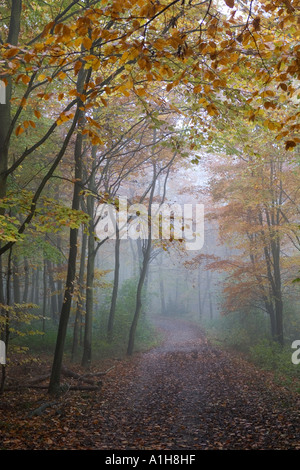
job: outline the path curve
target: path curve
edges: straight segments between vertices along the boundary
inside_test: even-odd
[[[274,385],[270,379],[270,375],[257,370],[254,366],[243,360],[209,345],[200,329],[188,321],[158,318],[155,323],[165,337],[163,344],[149,352],[136,355],[133,359],[119,363],[113,374],[107,377],[103,393],[103,399],[94,406],[93,416],[98,416],[100,426],[96,435],[85,429],[87,446],[98,449],[192,450],[213,449],[300,449],[299,432],[299,395],[294,396],[286,390]]]

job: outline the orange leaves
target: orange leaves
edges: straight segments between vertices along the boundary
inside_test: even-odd
[[[151,70],[152,66],[152,64],[148,57],[143,55],[138,61],[138,64],[141,70],[145,70],[149,72]]]
[[[296,146],[297,145],[295,141],[293,140],[290,140],[286,141],[285,145],[285,149],[288,151],[294,149]]]
[[[81,60],[77,60],[74,65],[74,72],[75,76],[77,75],[79,71],[83,66],[83,62]]]
[[[15,47],[13,47],[9,48],[7,51],[6,50],[3,54],[4,57],[8,59],[9,59],[17,55],[19,51],[19,48]]]
[[[59,126],[64,123],[67,122],[74,117],[74,113],[70,112],[63,112],[61,113],[59,118],[56,122],[58,126]]]
[[[36,128],[34,121],[30,120],[25,120],[23,123],[23,125],[18,125],[15,132],[16,136],[20,136],[25,130],[26,128],[27,130],[30,125],[32,128]]]
[[[282,90],[286,92],[288,89],[288,88],[287,84],[282,82],[283,83],[281,83],[278,85]]]
[[[100,99],[103,105],[106,107],[108,106],[108,104],[107,100],[102,97],[100,97]]]
[[[36,128],[36,126],[34,122],[35,121],[29,120],[27,121],[26,119],[23,124],[25,129],[27,129],[30,125],[32,128]]]
[[[55,95],[52,93],[46,93],[40,92],[42,93],[38,93],[37,96],[40,98],[45,100],[46,101],[47,101],[52,97]]]
[[[16,136],[22,135],[21,134],[25,131],[24,130],[20,124],[19,127],[18,125],[15,132]]]
[[[140,53],[140,48],[138,47],[133,47],[124,52],[120,60],[120,63],[123,64],[129,61],[131,61],[138,57]]]
[[[28,75],[24,74],[19,74],[17,77],[16,81],[17,83],[21,80],[23,83],[23,84],[27,85],[30,81],[30,77]]]
[[[84,129],[82,132],[82,134],[88,136],[90,140],[92,145],[101,145],[104,143],[102,139],[93,131],[89,129]]]
[[[86,50],[90,50],[92,46],[92,40],[88,37],[84,37],[82,43],[83,45]]]
[[[234,0],[225,0],[226,5],[230,8],[233,8],[234,6]]]

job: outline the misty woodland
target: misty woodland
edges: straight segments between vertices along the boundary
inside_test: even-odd
[[[294,0],[3,0],[0,4],[0,450],[88,450],[115,451],[102,462],[111,465],[147,466],[146,457],[130,454],[131,450],[152,451],[148,464],[194,464],[199,450],[300,450],[300,86],[300,1]],[[155,451],[174,451],[169,462]]]

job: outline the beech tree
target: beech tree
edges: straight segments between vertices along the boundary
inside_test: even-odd
[[[283,319],[284,313],[284,285],[293,278],[291,274],[297,267],[297,250],[295,250],[297,220],[293,206],[298,198],[298,167],[280,145],[270,142],[268,133],[257,128],[252,136],[250,127],[247,136],[243,129],[245,141],[240,142],[238,149],[240,153],[234,164],[228,164],[226,157],[219,159],[220,165],[214,164],[215,177],[212,181],[212,192],[216,207],[216,215],[220,230],[221,241],[230,241],[237,251],[236,255],[231,254],[230,259],[216,260],[210,263],[210,269],[223,269],[228,275],[224,290],[226,301],[224,308],[225,312],[243,309],[259,308],[265,310],[269,317],[272,338],[280,344],[284,343]]]
[[[97,192],[96,182],[103,181],[110,170],[118,173],[108,192],[115,195],[119,183],[132,167],[127,157],[136,145],[133,126],[140,132],[145,121],[160,130],[169,123],[161,115],[161,109],[176,116],[169,131],[171,143],[175,143],[183,122],[189,123],[184,136],[186,150],[195,151],[204,145],[217,146],[221,128],[226,129],[238,120],[246,120],[250,125],[264,126],[284,153],[297,149],[299,125],[298,90],[299,78],[299,20],[297,0],[286,0],[282,2],[227,0],[222,1],[166,0],[155,2],[151,0],[97,1],[30,2],[12,0],[1,5],[0,64],[0,79],[6,84],[6,102],[0,106],[0,253],[2,268],[15,284],[15,300],[19,300],[18,278],[14,252],[34,230],[41,233],[70,228],[68,262],[55,355],[49,392],[58,391],[64,344],[76,282],[78,231],[80,226],[90,224],[88,284],[92,285],[95,242],[92,236],[93,226],[94,199],[88,191]],[[264,249],[265,262],[278,267],[269,277],[278,323],[276,334],[280,341],[281,281],[278,254],[281,240],[277,217],[289,227],[288,237],[297,245],[299,234],[290,214],[278,203],[276,216],[274,207],[255,213],[254,221],[260,224],[259,240]],[[117,105],[126,110],[125,104],[127,97],[135,103],[139,119],[127,126],[132,130],[130,136],[118,129],[117,119],[112,134],[106,127],[106,116],[114,116]],[[67,163],[71,161],[68,175],[72,186],[72,204],[65,198],[53,198],[48,195],[51,179],[61,177]],[[106,159],[107,169],[98,165],[84,182],[85,150],[92,147]],[[11,298],[5,295],[6,280],[1,275],[0,304],[10,308]],[[88,219],[81,206],[84,190],[88,196]],[[92,310],[92,291],[88,289],[87,312]],[[275,198],[293,197],[286,189]],[[116,165],[111,164],[119,150],[120,156]],[[199,162],[196,154],[191,163]],[[127,147],[122,154],[122,142]],[[253,160],[246,163],[252,169]]]

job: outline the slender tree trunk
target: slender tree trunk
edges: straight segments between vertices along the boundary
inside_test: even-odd
[[[27,303],[28,299],[29,285],[29,265],[28,261],[26,257],[24,257],[24,285],[23,298],[23,302],[26,303]]]
[[[2,257],[0,257],[0,304],[3,305],[4,305],[5,301],[5,296],[4,291],[5,293],[5,283],[4,279],[5,279],[3,268],[4,270]]]
[[[209,291],[209,304],[210,316],[210,320],[214,319],[213,318],[213,313],[212,298],[211,291]]]
[[[70,244],[68,262],[68,268],[66,284],[64,295],[64,300],[62,305],[55,350],[48,392],[51,394],[57,394],[60,390],[60,379],[64,348],[65,341],[72,300],[76,270],[77,247],[78,229],[73,227],[70,231]],[[74,190],[72,206],[73,209],[79,210],[80,192],[80,186],[77,182],[81,180],[81,146],[82,134],[78,134],[76,141],[75,160],[76,164],[75,175],[76,182],[74,185]]]
[[[10,295],[11,289],[10,287],[12,270],[12,248],[10,248],[8,256],[7,271],[6,294],[6,305],[9,307],[11,303]],[[5,344],[6,350],[7,355],[9,341],[10,331],[10,315],[8,307],[7,309],[4,309],[5,315],[5,320],[4,329],[2,337]],[[4,363],[1,367],[2,374],[0,388],[0,395],[4,393],[4,389],[6,377],[6,366]]]
[[[79,273],[79,293],[77,302],[75,318],[73,334],[72,353],[72,362],[75,362],[78,352],[79,344],[81,343],[80,338],[82,319],[83,306],[84,286],[84,276],[86,260],[86,255],[87,235],[84,230],[82,236],[81,253]]]
[[[86,292],[86,307],[85,320],[84,343],[84,347],[82,361],[82,366],[86,368],[90,367],[92,356],[92,332],[93,316],[94,294],[94,284],[95,262],[96,253],[95,246],[95,237],[94,232],[95,228],[94,223],[94,195],[89,195],[87,199],[87,212],[90,218],[89,226],[88,243],[87,277]],[[95,171],[96,151],[96,147],[92,147],[92,166],[89,187],[90,192],[95,191]]]
[[[108,323],[108,329],[107,331],[108,341],[112,341],[115,315],[117,299],[119,283],[120,260],[120,241],[118,223],[116,223],[116,229],[115,252],[115,260],[114,279],[112,296],[109,316]]]
[[[276,319],[276,339],[279,344],[284,345],[283,318],[283,306],[282,293],[281,280],[280,257],[280,243],[277,237],[277,240],[272,241],[272,246],[274,277],[275,290],[274,293],[275,313]]]
[[[73,227],[70,231],[68,266],[66,283],[58,330],[56,344],[49,385],[48,392],[54,395],[60,392],[60,381],[64,347],[73,295],[76,272],[77,249],[78,237],[78,229]],[[84,112],[80,110],[78,121],[78,132],[76,138],[74,154],[75,164],[75,179],[72,204],[72,210],[80,210],[81,191],[82,169],[83,137],[81,130],[84,118]],[[78,74],[77,87],[78,92],[82,93],[85,80],[85,72],[81,69]],[[78,108],[82,107],[82,103],[79,101]]]
[[[13,275],[13,295],[14,303],[19,304],[20,304],[20,286],[19,273],[19,269],[17,260],[15,256],[14,255],[12,259]]]
[[[136,330],[140,314],[142,305],[142,291],[145,278],[148,264],[150,256],[151,244],[151,240],[149,239],[147,244],[147,248],[143,260],[143,265],[141,271],[139,280],[138,285],[136,297],[136,306],[134,315],[130,330],[129,339],[127,350],[127,353],[129,356],[133,354]]]
[[[46,311],[47,303],[47,271],[45,255],[44,254],[43,273],[43,298],[42,317],[42,331],[45,332]]]
[[[202,317],[202,313],[201,296],[201,266],[199,263],[198,270],[198,308],[199,318],[201,321]]]
[[[40,301],[40,290],[39,286],[40,276],[40,271],[39,266],[36,270],[35,275],[35,298],[34,303],[37,305],[39,305]]]
[[[82,366],[88,368],[91,362],[92,348],[92,329],[93,307],[93,287],[94,281],[95,259],[94,225],[93,215],[90,221],[90,228],[88,240],[88,253],[87,270],[86,293],[86,305],[85,320],[84,341],[83,345],[84,347],[82,361]],[[89,212],[93,210],[93,202],[91,201],[89,202],[90,208]],[[93,196],[89,196],[90,199],[93,199]]]
[[[161,313],[162,315],[166,315],[166,310],[165,293],[164,282],[162,266],[163,264],[162,258],[163,258],[161,253],[159,256],[158,270],[159,268],[159,281],[158,279],[159,284],[159,288],[161,305]]]
[[[178,306],[179,296],[179,274],[177,274],[176,281],[176,285],[175,300],[176,306]]]
[[[160,291],[161,307],[161,311],[162,315],[166,315],[165,295],[164,286],[164,281],[160,270],[160,276],[159,283]]]
[[[130,237],[129,242],[132,254],[132,277],[135,278],[137,277],[138,265],[136,253],[133,242],[133,241]]]
[[[47,269],[49,286],[50,294],[50,301],[52,318],[55,323],[57,316],[58,312],[57,297],[55,293],[56,287],[55,288],[55,283],[53,278],[52,267],[50,260],[46,260],[46,265]]]
[[[11,109],[12,87],[12,83],[11,79],[8,75],[6,78],[7,82],[6,91],[6,103],[0,105],[0,200],[6,196],[7,186],[7,176],[6,172],[8,168],[8,158],[9,142],[7,139],[8,132],[11,124]],[[17,47],[19,37],[22,7],[22,0],[12,0],[11,5],[11,13],[9,29],[7,40],[7,42]],[[0,209],[0,214],[4,212],[4,210]]]
[[[30,301],[33,303],[35,303],[35,271],[36,270],[32,269],[31,274],[31,284]]]
[[[150,259],[151,250],[152,246],[151,239],[151,206],[155,189],[155,184],[157,178],[155,164],[154,167],[154,173],[152,186],[149,199],[148,216],[148,239],[146,242],[146,247],[143,256],[142,266],[140,271],[140,275],[137,289],[136,300],[136,304],[135,311],[133,319],[130,330],[127,351],[127,355],[132,356],[134,348],[135,336],[142,305],[142,292],[145,279]]]

